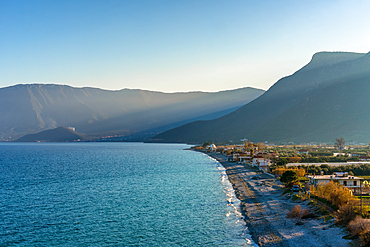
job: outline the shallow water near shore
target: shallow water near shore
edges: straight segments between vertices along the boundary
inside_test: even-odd
[[[224,169],[218,162],[203,154],[184,150],[190,146],[170,144],[115,143],[0,143],[0,211],[0,246],[73,246],[77,245],[100,246],[254,246],[239,212],[239,203],[228,180]]]

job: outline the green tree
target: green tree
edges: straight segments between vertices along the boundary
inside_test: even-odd
[[[284,157],[280,158],[277,158],[275,162],[276,162],[276,165],[281,166],[283,166],[287,164],[288,162],[288,158]]]
[[[210,145],[210,143],[208,142],[204,142],[206,143],[203,143],[202,147],[204,148]]]
[[[290,185],[298,180],[298,177],[296,172],[292,170],[287,170],[287,171],[283,173],[281,179],[280,178],[281,182],[282,182],[288,186],[290,186]]]

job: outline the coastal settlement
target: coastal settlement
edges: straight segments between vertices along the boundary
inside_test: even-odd
[[[350,145],[341,147],[324,145],[277,145],[244,141],[243,145],[218,145],[206,143],[201,146],[196,146],[191,149],[203,152],[219,161],[225,168],[237,196],[241,202],[240,207],[246,223],[254,241],[260,246],[367,246],[370,242],[370,189],[368,181],[370,177],[370,145]]]

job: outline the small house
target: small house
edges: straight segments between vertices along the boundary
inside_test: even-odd
[[[370,156],[360,156],[359,159],[359,161],[370,161]]]
[[[348,172],[336,172],[332,174],[334,175],[323,175],[323,173],[320,174],[322,175],[308,175],[307,177],[310,179],[309,182],[312,185],[325,184],[330,182],[331,181],[338,182],[342,185],[346,187],[354,192],[358,192],[360,190],[361,184],[361,180],[363,180],[364,179],[359,177],[353,176],[348,174]]]
[[[258,169],[265,172],[269,172],[270,160],[265,158],[262,156],[255,156],[252,161],[252,166],[258,167]]]

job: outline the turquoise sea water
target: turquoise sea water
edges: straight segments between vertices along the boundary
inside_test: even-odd
[[[184,150],[189,146],[168,144],[118,143],[37,143],[32,144],[18,143],[0,143],[0,246],[252,246],[247,230],[237,210],[239,205],[223,169],[219,163],[203,154]]]

